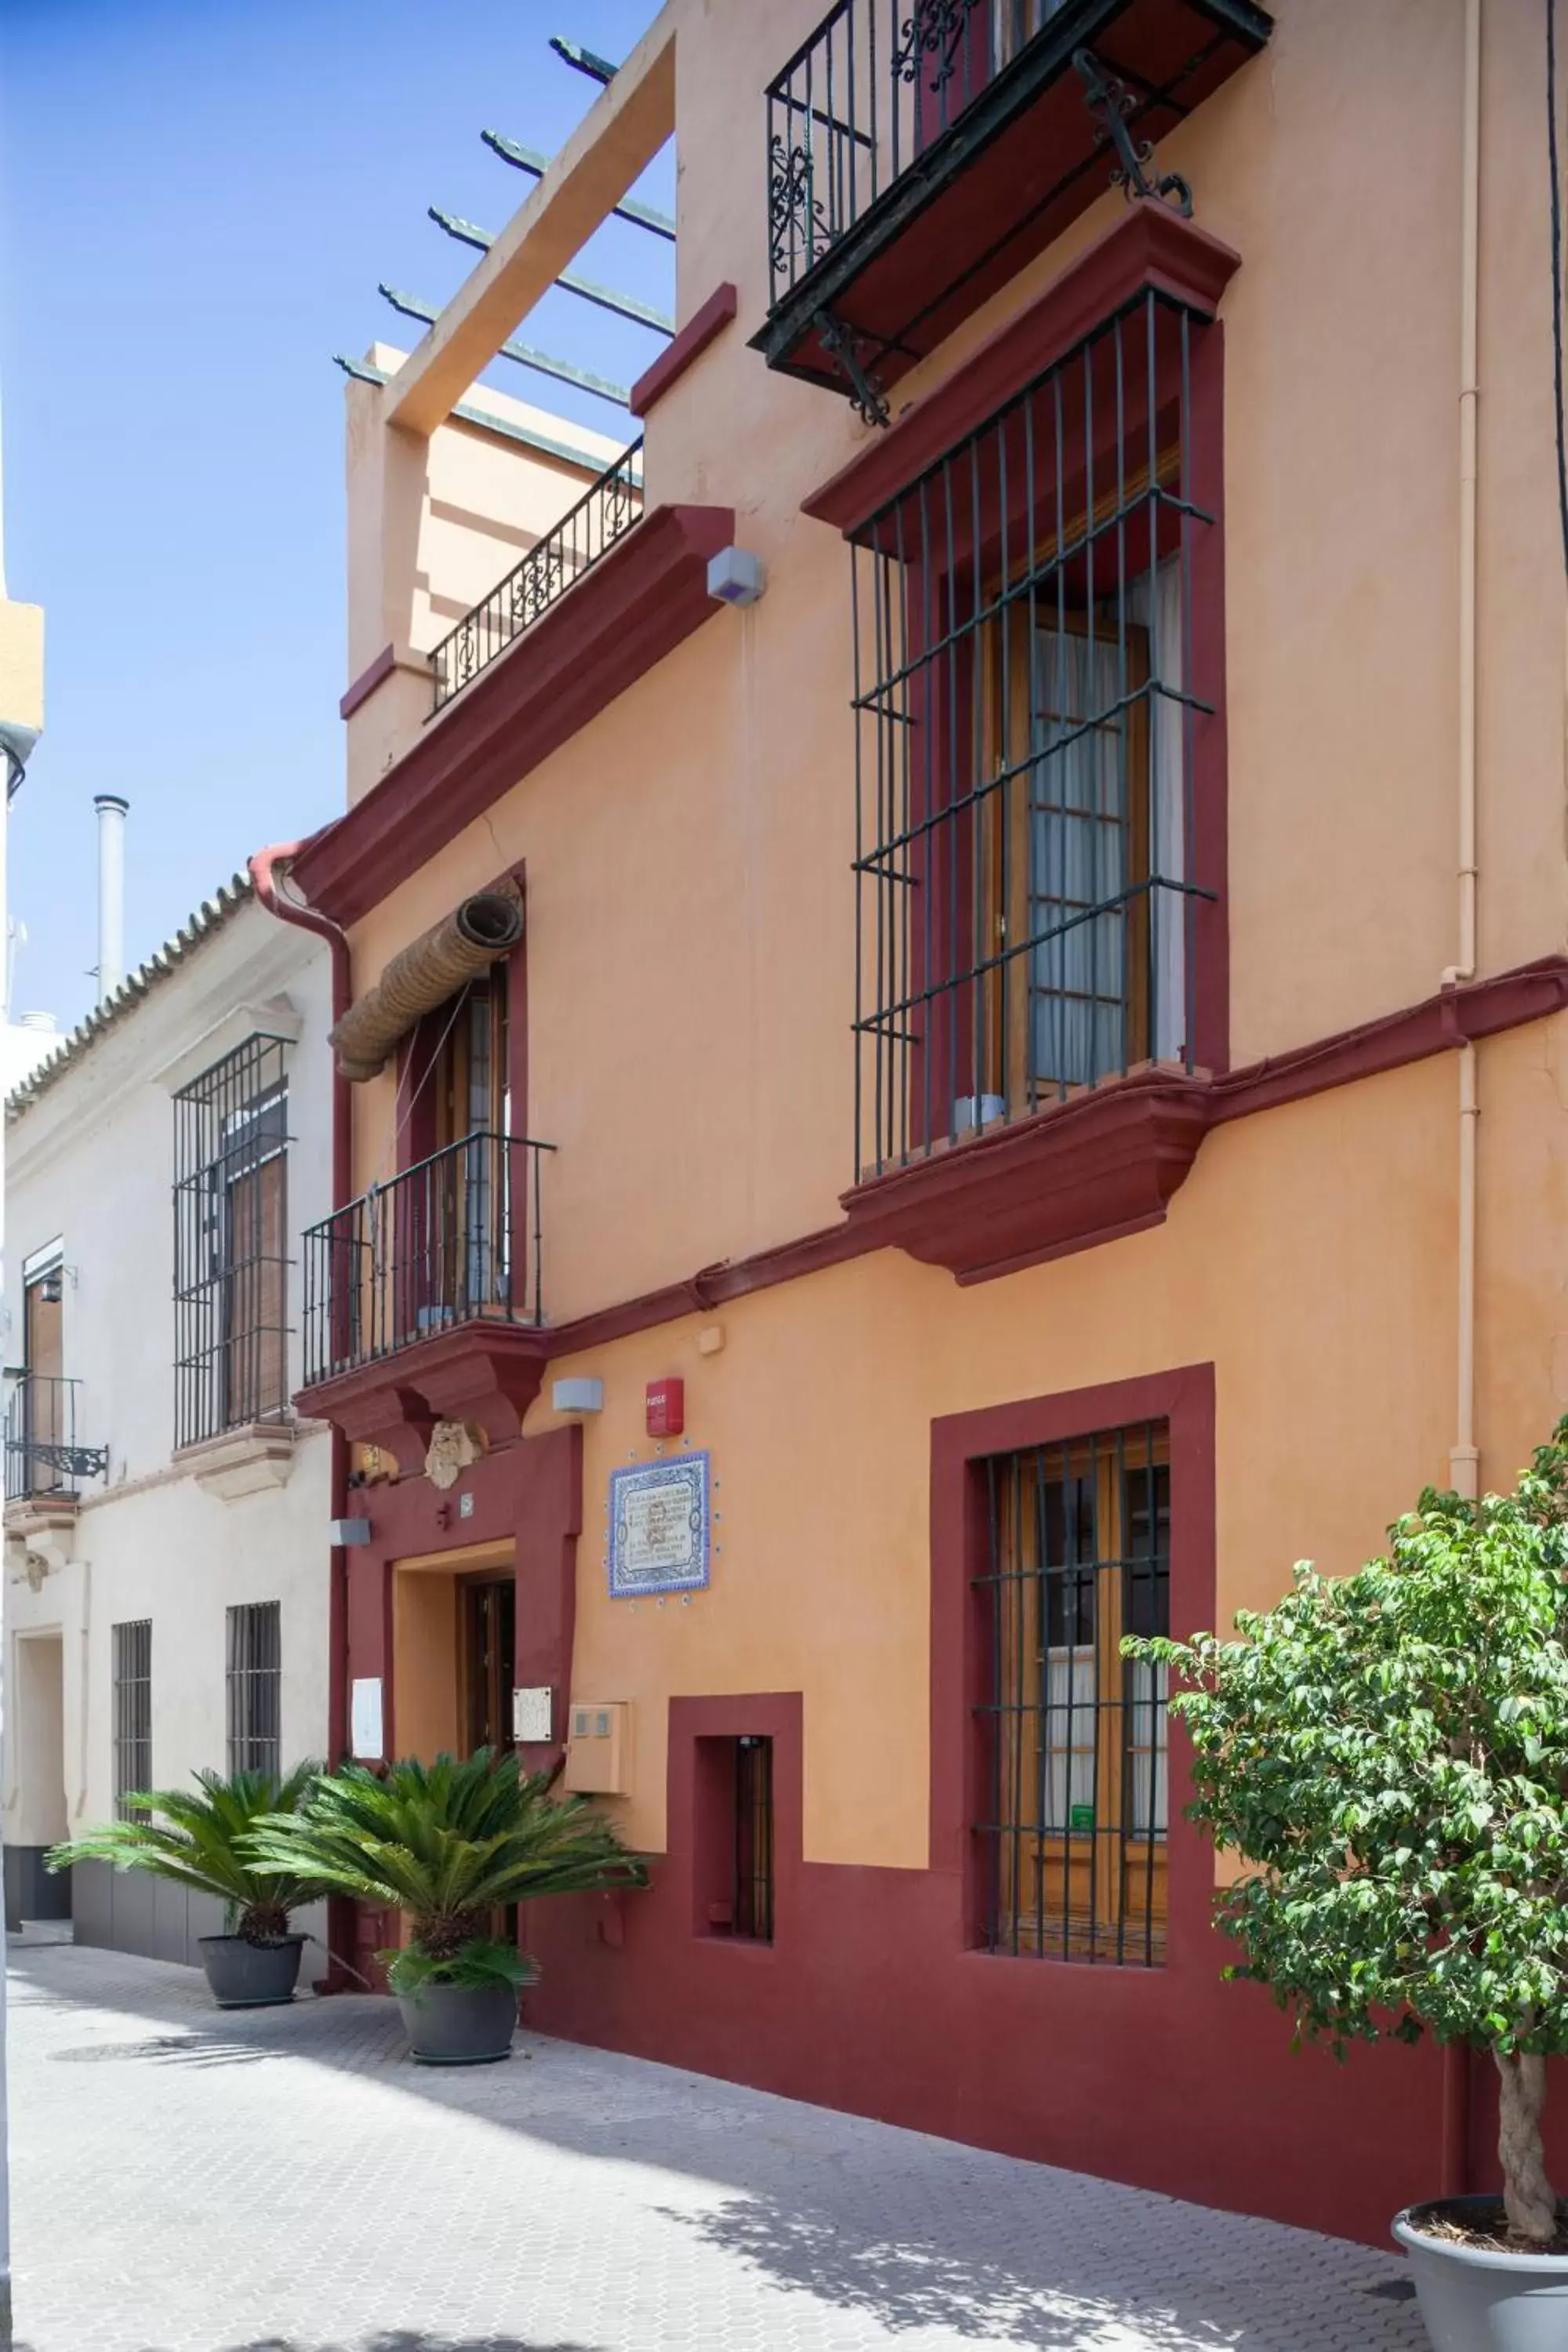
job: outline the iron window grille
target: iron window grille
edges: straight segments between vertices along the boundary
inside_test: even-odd
[[[433,680],[433,712],[437,712],[593,568],[638,520],[644,512],[640,437],[597,478],[584,495],[552,528],[544,533],[513,570],[437,645],[429,657]]]
[[[226,1613],[226,1698],[227,1767],[229,1772],[259,1771],[277,1777],[280,1770],[280,1696],[281,1675],[280,1603],[274,1601],[228,1607]]]
[[[1194,572],[1215,515],[1194,495],[1194,380],[1208,324],[1181,300],[1152,289],[1131,300],[890,501],[852,536],[858,772],[857,1162],[872,1176],[978,1129],[1027,1115],[1143,1063],[1193,1068],[1204,887],[1194,832],[1194,730],[1214,709],[1215,632],[1194,630]]]
[[[197,1444],[229,1428],[288,1417],[287,1224],[288,1093],[281,1041],[256,1035],[174,1097],[175,1446]]]
[[[112,1718],[112,1769],[115,1813],[120,1819],[145,1819],[144,1811],[131,1802],[132,1797],[148,1791],[152,1782],[152,1622],[146,1619],[115,1623],[111,1628]]]
[[[1152,1966],[1164,1960],[1167,1906],[1168,1761],[1166,1669],[1122,1658],[1121,1637],[1169,1631],[1170,1496],[1167,1425],[1152,1423],[988,1459],[979,1465],[986,1499],[987,1567],[974,1580],[988,1688],[982,1708],[987,1814],[974,1828],[982,1863],[984,1946],[994,1953],[1063,1960]]]
[[[770,1944],[773,1935],[773,1743],[771,1737],[743,1735],[734,1741],[734,1832],[732,1932],[736,1937]]]

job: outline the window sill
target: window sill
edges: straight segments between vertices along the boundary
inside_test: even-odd
[[[1206,1077],[1152,1067],[1005,1125],[995,1125],[863,1181],[842,1197],[849,1223],[865,1234],[868,1246],[899,1246],[919,1260],[944,1267],[967,1286],[1159,1224],[1191,1168],[1210,1117],[1211,1084]]]
[[[213,1438],[178,1450],[173,1456],[174,1466],[190,1474],[202,1489],[230,1501],[287,1484],[293,1466],[296,1441],[295,1426],[288,1422],[239,1425]]]

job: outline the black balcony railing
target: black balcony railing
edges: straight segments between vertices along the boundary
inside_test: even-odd
[[[25,1373],[16,1382],[7,1404],[5,1425],[5,1496],[6,1502],[42,1499],[76,1500],[83,1482],[107,1474],[108,1450],[82,1444],[79,1432],[79,1381],[58,1377]]]
[[[595,481],[581,499],[532,547],[520,563],[435,648],[430,656],[435,712],[441,709],[547,611],[640,520],[643,509],[640,438]]]
[[[541,1171],[543,1158],[554,1146],[500,1134],[476,1132],[374,1188],[304,1234],[304,1378],[308,1386],[384,1357],[457,1325],[482,1319],[534,1326],[542,1324]]]
[[[1062,5],[1064,0],[840,0],[768,88],[771,302],[775,305],[849,232],[872,205],[967,108],[993,77],[996,64]]]
[[[766,89],[770,316],[752,340],[772,366],[847,394],[868,422],[888,423],[889,389],[1111,186],[1191,213],[1193,190],[1154,161],[1158,145],[1270,38],[1273,18],[1253,0],[838,0]]]

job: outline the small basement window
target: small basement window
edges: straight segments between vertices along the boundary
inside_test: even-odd
[[[772,1944],[774,1929],[773,1741],[771,1736],[742,1735],[698,1740],[698,1833],[696,1861],[699,1903],[698,1931],[759,1944]]]

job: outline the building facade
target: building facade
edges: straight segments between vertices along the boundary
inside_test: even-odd
[[[145,1878],[84,1864],[60,1881],[42,1868],[48,1844],[124,1809],[130,1792],[181,1783],[197,1768],[276,1767],[325,1752],[331,1433],[293,1409],[300,1375],[298,1234],[331,1204],[330,958],[319,941],[277,922],[237,877],[163,950],[126,980],[11,1097],[7,1108],[5,1666],[10,1700],[4,1780],[8,1912],[13,1918],[74,1915],[77,1940],[195,1960],[195,1937],[218,1928],[217,1906]]]
[[[351,392],[349,807],[291,861],[290,888],[337,929],[344,1191],[304,1245],[304,1408],[346,1437],[363,1540],[335,1559],[332,1702],[342,1739],[368,1759],[501,1738],[600,1797],[656,1864],[649,1893],[528,1919],[545,2027],[1033,2157],[1329,2229],[1377,2235],[1401,2196],[1491,2178],[1486,2082],[1427,2052],[1301,2057],[1267,2000],[1221,1982],[1211,1857],[1181,1819],[1186,1765],[1158,1675],[1121,1661],[1123,1632],[1206,1627],[1279,1596],[1298,1557],[1348,1570],[1426,1483],[1504,1484],[1568,1403],[1563,638],[1542,24],[1501,0],[980,0],[948,7],[779,0],[672,0],[420,346]],[[471,454],[474,377],[668,139],[679,147],[678,333],[634,395],[646,436],[455,624],[458,535],[440,480]],[[490,440],[483,462],[531,499],[538,457]]]

